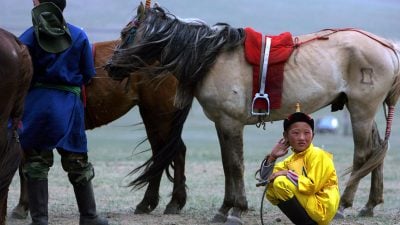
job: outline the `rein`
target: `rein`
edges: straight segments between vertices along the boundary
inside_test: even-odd
[[[300,42],[299,41],[298,37],[295,38],[294,42],[294,48],[297,48],[304,44],[317,40],[328,40],[330,35],[337,33],[341,31],[352,31],[360,33],[364,35],[386,47],[390,49],[397,55],[395,48],[391,45],[390,45],[367,33],[358,29],[350,28],[344,28],[340,29],[324,29],[320,31],[330,31],[332,32],[321,36],[319,36]]]
[[[352,31],[360,33],[379,43],[385,47],[386,47],[393,51],[398,60],[400,60],[400,57],[395,47],[395,46],[389,44],[384,42],[381,40],[361,30],[353,28],[332,29],[331,28],[329,29],[324,29],[320,31],[330,31],[332,32],[321,36],[319,36],[300,42],[297,36],[294,40],[294,47],[295,49],[300,47],[301,45],[306,44],[313,41],[318,40],[328,40],[330,35],[334,34],[341,31]],[[398,64],[398,70],[400,70],[400,64]]]
[[[95,62],[96,50],[96,43],[93,43],[92,46],[92,51],[93,59]],[[99,77],[95,76],[90,79],[111,79],[111,77],[107,76],[109,77]],[[106,66],[104,65],[102,66],[96,66],[95,68],[96,70],[98,69],[103,68]]]

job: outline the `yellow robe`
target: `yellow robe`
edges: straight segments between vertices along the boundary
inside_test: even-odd
[[[312,143],[306,150],[300,153],[294,153],[289,156],[283,161],[277,163],[274,167],[273,172],[284,170],[290,170],[295,172],[298,176],[298,186],[294,185],[286,176],[280,176],[275,179],[274,182],[269,184],[266,197],[272,204],[277,205],[279,202],[287,200],[295,196],[299,202],[307,212],[310,217],[316,222],[321,225],[329,224],[335,215],[339,205],[340,196],[339,192],[338,181],[333,161],[333,155],[320,148],[314,147]]]

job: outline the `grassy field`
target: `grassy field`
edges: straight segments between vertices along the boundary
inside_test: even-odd
[[[150,153],[136,154],[141,150],[148,149],[148,144],[142,145],[135,151],[135,147],[145,136],[144,126],[132,126],[141,121],[137,107],[119,120],[107,126],[88,132],[91,160],[95,166],[96,174],[94,182],[99,213],[109,216],[111,225],[144,224],[207,224],[222,202],[224,190],[224,178],[219,147],[215,130],[213,124],[207,120],[197,102],[193,108],[185,126],[183,137],[188,149],[186,171],[188,191],[188,202],[180,216],[163,216],[162,213],[170,197],[172,185],[163,178],[160,194],[162,198],[159,207],[149,216],[138,216],[131,213],[143,196],[144,190],[132,191],[126,185],[133,177],[125,177],[131,170],[145,161]],[[250,26],[265,33],[272,34],[289,31],[297,35],[334,27],[354,27],[364,29],[394,40],[400,40],[400,4],[398,0],[346,0],[272,1],[258,0],[250,1],[244,0],[190,1],[163,0],[158,2],[176,15],[183,18],[192,17],[200,18],[211,24],[218,22],[226,22],[236,27]],[[332,224],[400,224],[398,216],[400,207],[399,186],[400,173],[397,166],[400,161],[400,120],[398,107],[395,116],[390,145],[384,168],[384,203],[376,208],[374,218],[363,219],[355,217],[357,213],[366,202],[369,194],[370,176],[365,177],[359,186],[353,208],[346,210],[347,218],[343,221]],[[91,41],[104,41],[118,38],[120,29],[130,20],[139,1],[123,0],[114,1],[100,0],[86,0],[84,1],[69,1],[65,13],[67,21],[83,27],[87,31]],[[257,169],[261,160],[282,134],[281,122],[273,122],[265,130],[250,126],[246,127],[244,142],[246,191],[250,209],[245,218],[248,224],[259,224],[258,213],[262,189],[255,187],[254,173]],[[56,153],[55,164],[50,172],[50,199],[49,204],[50,224],[58,225],[77,224],[77,211],[72,188],[59,162],[59,157]],[[353,145],[351,136],[343,136],[340,131],[337,135],[317,135],[313,144],[323,147],[334,154],[336,167],[339,175],[352,165]],[[32,6],[31,0],[2,1],[3,10],[0,14],[0,25],[18,35],[31,24],[30,10]],[[16,205],[19,192],[18,175],[10,186],[9,210]],[[281,217],[277,209],[267,205],[265,218],[269,218],[269,224],[287,224],[287,221],[275,222],[275,218]],[[18,221],[10,220],[8,225],[18,225],[27,224],[28,220]],[[329,114],[329,109],[312,114],[316,118]],[[340,176],[340,186],[343,191],[348,176]],[[381,114],[377,119],[380,129],[384,129],[384,120]],[[339,112],[332,114],[342,120],[344,114]]]
[[[150,156],[148,152],[137,154],[140,150],[148,149],[147,143],[134,150],[136,144],[145,137],[143,125],[132,125],[141,121],[136,108],[127,115],[111,124],[88,132],[91,160],[95,166],[96,174],[94,181],[96,195],[99,212],[110,217],[111,224],[150,224],[156,219],[164,222],[159,224],[181,224],[207,224],[222,203],[224,190],[224,177],[218,143],[213,124],[205,118],[199,105],[195,103],[185,126],[183,137],[188,149],[186,171],[188,191],[188,200],[181,216],[169,217],[162,216],[162,212],[169,200],[172,186],[167,180],[163,179],[160,193],[161,200],[158,208],[150,216],[137,216],[132,214],[133,210],[143,196],[144,190],[132,191],[125,185],[133,178],[126,176],[132,169],[139,165]],[[374,218],[364,219],[355,217],[357,213],[367,201],[369,190],[369,176],[365,177],[360,184],[356,197],[353,208],[346,210],[347,219],[333,224],[394,224],[399,223],[395,215],[399,213],[400,201],[398,194],[399,181],[400,175],[397,168],[400,157],[399,151],[400,147],[399,139],[400,117],[396,115],[394,121],[393,132],[389,151],[385,161],[384,174],[384,197],[385,203],[376,207]],[[258,224],[259,211],[262,189],[255,187],[254,173],[258,168],[260,161],[282,134],[282,122],[275,122],[267,125],[266,130],[252,126],[247,126],[245,132],[245,175],[246,191],[250,209],[245,219],[252,224]],[[52,224],[70,224],[71,218],[77,218],[77,212],[72,189],[56,155],[55,164],[50,172],[50,196],[49,207]],[[343,136],[340,129],[339,134],[331,135],[316,134],[314,144],[323,147],[333,153],[336,166],[339,175],[352,165],[352,136]],[[17,177],[10,188],[9,207],[15,206],[19,194]],[[274,206],[266,205],[265,218],[274,219],[282,216]],[[329,114],[329,110],[325,109],[313,114],[314,119]],[[339,176],[340,186],[342,191],[348,176]],[[383,117],[378,116],[380,128],[384,128]],[[341,113],[333,113],[339,120],[343,118]],[[196,222],[183,223],[189,218],[194,218]],[[9,224],[22,225],[22,221],[13,221]]]

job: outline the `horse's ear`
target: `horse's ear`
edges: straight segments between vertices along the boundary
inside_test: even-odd
[[[160,6],[157,2],[153,4],[155,5],[152,7],[160,7]]]
[[[144,6],[142,2],[140,2],[140,4],[137,10],[137,14],[140,15],[144,13]]]
[[[142,2],[140,2],[140,4],[137,10],[137,14],[138,20],[142,20],[140,19],[144,18],[145,10],[145,8]]]

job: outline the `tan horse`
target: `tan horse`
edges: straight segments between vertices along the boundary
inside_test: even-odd
[[[146,71],[156,77],[163,76],[165,71],[171,72],[179,79],[177,104],[185,106],[190,103],[195,96],[201,105],[207,117],[215,123],[221,148],[223,166],[225,175],[225,195],[222,205],[213,219],[218,222],[224,221],[228,224],[242,224],[241,215],[248,208],[243,177],[244,172],[243,155],[243,130],[245,125],[257,123],[259,118],[251,114],[252,104],[252,67],[245,59],[243,43],[245,36],[243,29],[237,29],[223,23],[213,27],[197,22],[185,22],[166,12],[158,6],[144,10],[141,5],[134,20],[121,31],[122,42],[120,49],[116,50],[106,69],[114,79],[123,79],[134,71]],[[373,215],[373,208],[383,202],[383,160],[386,153],[394,107],[400,95],[400,81],[399,48],[395,44],[375,35],[362,31],[337,31],[327,30],[296,37],[300,44],[294,51],[284,66],[283,94],[280,108],[271,110],[270,115],[264,118],[268,121],[282,120],[294,111],[295,103],[301,103],[304,113],[311,113],[330,105],[333,111],[342,109],[345,105],[350,113],[354,138],[354,149],[352,175],[341,198],[340,208],[341,212],[352,205],[355,193],[360,179],[372,171],[370,197],[359,215],[368,216]],[[380,139],[374,118],[381,105],[386,105],[389,109],[385,139]],[[155,61],[161,64],[157,67],[151,66]]]
[[[23,113],[24,104],[24,100],[27,93],[33,72],[31,60],[28,48],[19,41],[14,35],[7,31],[0,28],[0,88],[1,92],[0,99],[0,161],[0,225],[4,225],[6,220],[7,205],[7,201],[9,186],[21,160],[22,156],[21,147],[18,138],[17,129]],[[9,122],[11,126],[8,128]]]
[[[110,79],[104,69],[104,66],[119,42],[118,40],[110,41],[100,42],[93,44],[96,70],[96,75],[91,82],[86,88],[86,111],[85,115],[86,129],[93,129],[109,123],[119,118],[128,112],[132,108],[137,105],[145,126],[148,139],[154,156],[163,151],[170,151],[169,148],[177,148],[178,153],[173,160],[174,166],[174,174],[172,178],[167,169],[167,176],[174,184],[171,200],[165,210],[165,214],[177,214],[184,207],[187,197],[184,172],[186,148],[181,138],[181,134],[183,124],[173,118],[182,111],[176,109],[173,105],[173,98],[175,94],[177,81],[172,75],[158,84],[146,82],[146,78],[139,74],[132,79],[121,82]],[[136,207],[135,213],[149,213],[157,207],[159,200],[159,190],[162,172],[146,178],[149,183],[143,199]],[[29,206],[27,195],[26,182],[20,171],[21,185],[21,189],[19,203],[13,210],[12,217],[19,219],[26,218]],[[175,138],[171,138],[170,134],[174,136]]]

